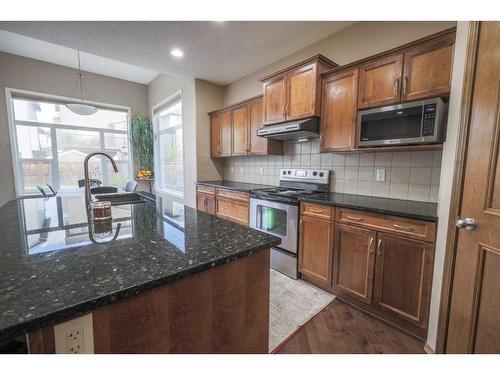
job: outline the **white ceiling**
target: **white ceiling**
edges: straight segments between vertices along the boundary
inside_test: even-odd
[[[143,83],[149,83],[158,72],[184,77],[204,79],[219,84],[228,84],[260,68],[287,56],[352,24],[352,22],[294,22],[290,21],[206,22],[183,21],[167,22],[102,22],[0,22],[0,28],[11,33],[0,32],[0,50],[11,53],[73,67],[76,63],[75,49],[85,52],[82,56],[82,69],[88,71]],[[184,57],[178,60],[170,55],[170,50],[175,47],[184,51]],[[56,46],[44,43],[36,40],[57,44]]]

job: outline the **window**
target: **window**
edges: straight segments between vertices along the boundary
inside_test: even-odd
[[[184,193],[183,143],[182,101],[179,93],[174,98],[170,99],[153,109],[153,120],[155,136],[155,165],[156,189],[178,196],[183,197]]]
[[[108,160],[100,157],[93,158],[90,163],[91,177],[101,180],[103,184],[121,186],[130,177],[132,165],[128,139],[128,109],[101,109],[91,116],[81,116],[73,113],[60,101],[42,97],[32,98],[16,97],[16,92],[11,91],[10,96],[12,113],[10,127],[13,143],[13,167],[15,171],[18,196],[38,193],[36,186],[49,184],[57,189],[78,187],[78,180],[84,179],[83,162],[88,153],[95,151],[101,151],[110,155],[116,161],[119,171],[118,175],[114,173]]]

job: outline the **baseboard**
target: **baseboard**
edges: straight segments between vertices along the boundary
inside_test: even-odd
[[[435,354],[435,350],[427,343],[425,343],[424,347],[424,351],[428,354]]]

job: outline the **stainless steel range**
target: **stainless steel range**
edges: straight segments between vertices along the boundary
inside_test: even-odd
[[[271,267],[293,278],[297,279],[298,238],[299,200],[300,196],[329,190],[330,171],[319,169],[280,169],[279,187],[253,190],[250,195],[250,227],[278,236],[283,240],[278,248],[271,248]]]

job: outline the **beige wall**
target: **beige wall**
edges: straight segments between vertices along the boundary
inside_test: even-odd
[[[439,31],[455,26],[456,22],[358,22],[277,62],[262,68],[224,87],[224,106],[228,105],[262,93],[262,87],[259,80],[263,77],[314,55],[320,53],[341,65],[361,59]]]
[[[210,158],[210,118],[207,113],[223,106],[223,87],[200,79],[195,79],[196,103],[196,129],[197,133],[196,137],[197,141],[197,179],[200,181],[218,180],[223,179],[224,161],[220,159],[214,159]]]
[[[453,174],[456,161],[456,153],[458,138],[458,128],[460,119],[463,83],[465,68],[468,35],[470,26],[469,22],[458,22],[454,59],[453,73],[452,80],[446,140],[443,151],[440,180],[442,181],[439,193],[439,209],[438,213],[439,219],[437,233],[433,280],[427,344],[434,350],[436,345],[438,318],[439,313],[446,244],[446,240],[449,221],[450,205],[452,189]]]
[[[76,78],[76,70],[58,65],[0,52],[0,181],[0,206],[15,197],[14,179],[12,163],[5,95],[5,87],[33,91],[50,94],[71,97]],[[93,100],[104,103],[130,107],[133,113],[138,110],[147,111],[147,86],[91,73],[85,73],[85,81],[89,88]]]
[[[178,201],[195,208],[196,204],[195,184],[197,177],[196,152],[196,106],[195,83],[195,79],[188,79],[162,74],[161,74],[151,82],[148,86],[149,113],[151,114],[154,106],[180,91],[182,96],[183,131],[184,145],[184,199]]]

